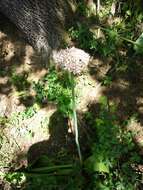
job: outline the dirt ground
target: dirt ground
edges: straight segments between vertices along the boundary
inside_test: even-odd
[[[20,83],[19,86],[13,84],[11,81],[14,75],[19,74],[23,75],[27,81],[37,81],[43,76],[44,76],[47,70],[47,64],[46,66],[41,63],[41,58],[36,53],[31,46],[26,43],[23,37],[21,32],[11,23],[6,18],[1,15],[0,20],[0,66],[1,70],[0,81],[0,117],[5,119],[6,121],[1,122],[1,131],[3,142],[1,147],[0,154],[1,165],[7,164],[8,165],[12,162],[16,162],[15,164],[19,165],[23,164],[23,159],[26,165],[26,160],[27,152],[32,145],[38,142],[47,141],[51,139],[48,128],[50,118],[56,111],[56,105],[47,104],[45,108],[40,108],[35,104],[36,114],[28,119],[23,119],[19,113],[23,113],[27,106],[33,105],[33,101],[34,93],[32,86],[28,86],[26,91],[22,92],[22,94],[19,90]],[[77,87],[79,95],[78,105],[77,107],[78,111],[83,112],[87,111],[89,104],[93,101],[97,101],[101,92],[101,88],[100,83],[96,81],[88,74],[79,77]],[[27,96],[26,101],[23,97],[23,94]],[[16,161],[17,157],[19,157],[21,161]],[[39,154],[37,151],[37,155]]]
[[[32,117],[24,119],[21,115],[17,116],[16,114],[21,113],[25,110],[27,106],[33,105],[34,92],[31,86],[28,86],[26,91],[22,92],[29,98],[24,99],[22,93],[19,93],[18,87],[11,82],[14,74],[22,74],[28,82],[37,81],[43,76],[44,76],[47,70],[47,64],[46,66],[41,63],[41,59],[29,44],[24,40],[23,35],[17,28],[4,17],[0,14],[0,118],[5,118],[5,121],[0,121],[0,141],[2,138],[2,144],[0,148],[0,170],[2,171],[9,166],[9,164],[13,163],[14,167],[18,169],[22,165],[27,165],[27,153],[34,147],[32,153],[35,158],[51,147],[52,150],[51,155],[55,148],[62,148],[61,144],[66,144],[67,140],[67,131],[63,131],[64,120],[59,122],[56,116],[56,105],[47,104],[45,108],[40,108],[35,104],[36,113]],[[103,60],[95,57],[89,67],[89,73],[86,74],[79,77],[77,87],[79,94],[78,104],[77,108],[78,112],[83,113],[87,111],[91,106],[95,109],[99,99],[102,95],[106,95],[110,101],[115,101],[117,108],[117,114],[120,118],[122,122],[137,114],[139,119],[138,120],[133,117],[127,128],[135,133],[135,140],[141,148],[141,153],[143,154],[143,96],[143,77],[142,73],[143,69],[142,64],[143,60],[131,60],[126,64],[131,64],[134,69],[129,70],[128,73],[121,70],[115,73],[112,70],[112,60]],[[102,85],[102,81],[111,70],[113,77],[112,83],[108,86]],[[57,119],[54,124],[56,127],[55,131],[49,131],[49,125],[55,118]],[[60,143],[56,136],[61,133],[61,135],[58,139],[62,139]],[[38,144],[43,141],[42,145]],[[40,147],[44,147],[42,151]],[[33,158],[29,158],[29,160]]]

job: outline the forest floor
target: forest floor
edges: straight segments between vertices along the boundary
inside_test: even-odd
[[[0,172],[5,171],[10,166],[16,169],[27,165],[27,163],[36,160],[40,154],[47,152],[47,154],[55,154],[61,151],[65,146],[65,144],[72,149],[71,142],[68,142],[70,134],[64,128],[66,121],[60,118],[60,115],[57,114],[56,104],[48,103],[41,107],[34,101],[35,93],[33,89],[32,84],[37,81],[46,74],[48,68],[41,64],[41,60],[39,56],[37,56],[32,47],[27,44],[23,38],[21,33],[5,18],[1,15],[0,20],[0,143]],[[96,112],[98,107],[98,102],[101,96],[107,96],[110,102],[114,102],[117,108],[117,114],[121,121],[126,121],[132,117],[131,121],[127,127],[127,129],[132,131],[135,135],[134,138],[140,149],[140,154],[143,155],[143,74],[143,60],[131,60],[130,64],[133,66],[129,72],[124,72],[123,67],[115,72],[112,66],[112,60],[106,60],[96,57],[95,56],[89,66],[89,72],[79,77],[78,80],[77,88],[79,92],[79,97],[77,109],[80,114],[83,114],[90,109]],[[50,125],[54,126],[55,129],[50,129]],[[112,77],[112,81],[110,81],[109,73]],[[137,114],[139,119],[135,119]]]

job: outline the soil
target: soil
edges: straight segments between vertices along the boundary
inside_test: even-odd
[[[19,168],[23,165],[25,165],[32,160],[47,151],[47,153],[52,155],[59,151],[67,145],[72,149],[70,139],[67,128],[67,120],[62,119],[58,119],[57,111],[55,105],[47,104],[44,108],[36,107],[37,111],[32,117],[24,119],[19,114],[18,118],[16,114],[21,113],[25,110],[27,106],[33,105],[34,92],[31,86],[27,86],[26,91],[22,92],[27,95],[25,100],[18,87],[11,82],[14,74],[22,74],[31,85],[31,81],[37,81],[43,76],[44,76],[47,70],[47,64],[46,66],[41,63],[41,59],[29,44],[24,40],[23,35],[13,24],[2,15],[0,15],[0,118],[5,118],[5,121],[0,122],[0,141],[2,138],[2,144],[0,148],[0,170],[2,171],[10,165],[15,168]],[[100,58],[94,58],[92,62],[89,66],[89,72],[79,77],[77,87],[79,95],[78,103],[77,107],[78,113],[83,114],[88,111],[91,107],[96,111],[99,98],[103,95],[107,96],[111,102],[114,101],[117,107],[117,114],[120,118],[121,121],[126,121],[132,116],[132,120],[129,123],[127,129],[135,133],[135,140],[139,146],[142,154],[143,154],[143,99],[143,80],[142,73],[143,69],[142,64],[142,60],[137,59],[131,60],[127,64],[131,64],[131,69],[127,72],[122,71],[114,72],[112,62],[112,60],[103,60]],[[111,84],[107,86],[103,85],[102,86],[104,78],[111,72],[113,77]],[[49,126],[55,125],[55,129],[49,130]],[[134,119],[134,114],[138,114],[138,119]]]
[[[33,116],[29,118],[24,118],[18,113],[23,113],[26,108],[34,104],[33,100],[35,95],[32,86],[28,85],[26,86],[26,90],[20,89],[23,84],[21,80],[19,84],[12,82],[14,76],[18,74],[24,76],[22,80],[26,80],[30,84],[31,81],[35,82],[39,80],[47,71],[47,65],[42,65],[41,58],[34,50],[29,44],[27,44],[23,37],[23,34],[6,18],[2,14],[0,17],[0,69],[1,67],[0,76],[0,118],[7,120],[1,124],[1,131],[3,142],[1,148],[1,152],[0,156],[1,164],[7,167],[9,164],[16,165],[15,168],[19,168],[25,159],[24,163],[27,164],[27,156],[29,149],[37,143],[42,142],[47,146],[51,146],[49,151],[51,152],[51,149],[54,149],[51,140],[60,139],[56,143],[61,150],[62,146],[62,143],[59,143],[61,137],[57,137],[58,132],[50,133],[48,126],[52,116],[56,113],[56,106],[49,103],[45,107],[41,108],[36,105],[37,113]],[[79,98],[77,108],[78,112],[83,113],[87,111],[89,104],[98,100],[101,94],[101,86],[99,82],[95,80],[87,73],[87,74],[78,77],[78,81],[77,88]],[[38,148],[34,154],[35,159],[40,155],[39,151],[42,149]],[[61,125],[62,121],[58,121],[59,125]],[[67,134],[62,137],[65,138]],[[42,148],[44,150],[46,148]]]

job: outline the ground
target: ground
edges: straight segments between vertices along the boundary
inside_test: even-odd
[[[62,151],[62,148],[66,145],[72,149],[73,148],[68,141],[71,134],[62,127],[68,122],[62,119],[61,120],[57,112],[56,104],[47,103],[45,107],[41,107],[33,101],[35,94],[30,82],[38,81],[47,71],[47,66],[41,64],[41,58],[36,53],[30,45],[26,43],[21,32],[5,18],[1,14],[0,19],[0,139],[2,142],[0,149],[0,172],[5,171],[9,165],[16,169],[22,166],[27,166],[27,162],[30,162],[37,158],[41,154],[46,152],[54,155],[56,151]],[[90,64],[88,72],[78,77],[77,91],[79,93],[77,109],[79,115],[87,112],[89,108],[96,110],[99,99],[103,95],[108,97],[110,102],[115,102],[117,109],[117,114],[120,118],[121,121],[125,121],[132,117],[131,121],[127,127],[127,130],[131,130],[135,134],[134,139],[140,148],[140,154],[143,155],[143,122],[142,118],[143,114],[143,91],[142,60],[129,60],[129,62],[135,69],[126,72],[122,69],[114,72],[112,62],[112,60],[106,60],[96,57],[95,56]],[[25,111],[27,107],[33,105],[33,109],[27,113]],[[49,127],[51,124],[55,126],[55,130]],[[21,76],[21,78],[16,79],[17,74]],[[112,81],[110,81],[109,75],[112,75]],[[139,120],[134,117],[137,113]],[[21,89],[21,85],[26,88]]]

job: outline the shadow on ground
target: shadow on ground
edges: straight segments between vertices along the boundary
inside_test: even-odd
[[[31,169],[38,168],[53,166],[66,165],[71,164],[75,164],[72,162],[78,161],[78,156],[76,146],[75,147],[74,135],[68,132],[68,119],[63,117],[61,113],[57,112],[55,112],[50,118],[49,125],[47,126],[47,130],[50,135],[49,139],[39,142],[36,143],[31,146],[26,154],[27,156],[19,154],[16,162],[19,163],[19,168],[15,171],[20,172],[27,172],[26,177],[26,181],[23,185],[22,183],[22,188],[26,189],[31,188],[35,189],[54,188],[52,187],[59,188],[66,188],[70,176],[67,175],[63,173],[61,176],[62,181],[58,181],[60,180],[60,175],[58,178],[54,178],[53,174],[49,175],[39,175],[39,181],[35,182],[38,178],[33,177],[36,175],[29,175],[27,171],[27,168]],[[22,160],[23,156],[25,157],[25,160]]]
[[[76,150],[74,150],[75,148],[73,139],[73,135],[68,133],[68,120],[62,116],[62,114],[55,112],[50,118],[48,129],[49,129],[50,138],[46,141],[46,140],[32,145],[28,151],[28,164],[32,165],[33,160],[35,160],[37,156],[39,157],[42,155],[46,155],[51,158],[57,158],[57,163],[58,161],[58,154],[63,153],[71,154]],[[38,151],[38,156],[37,154]]]
[[[126,119],[134,114],[138,115],[140,119],[140,122],[142,122],[143,106],[143,89],[142,85],[143,81],[142,72],[143,74],[142,58],[135,56],[131,56],[133,57],[125,57],[122,64],[117,68],[115,68],[115,65],[110,65],[109,69],[101,76],[100,77],[102,70],[103,64],[99,65],[95,73],[94,73],[92,69],[91,73],[92,72],[91,74],[94,79],[99,81],[102,82],[105,87],[103,91],[103,95],[107,96],[109,99],[114,101],[118,107],[118,111],[121,116],[121,119]],[[105,79],[106,81],[109,77],[110,79],[108,83],[104,85]]]
[[[44,171],[45,167],[56,166],[70,164],[74,164],[79,161],[77,150],[74,139],[74,135],[68,132],[68,120],[62,116],[59,112],[55,112],[50,118],[49,124],[47,127],[47,131],[49,127],[50,138],[46,140],[33,144],[29,149],[25,158],[29,162],[25,165],[21,163],[21,167],[16,170],[18,172],[26,172],[26,182],[21,186],[25,189],[36,189],[36,188],[40,189],[57,187],[60,189],[68,189],[71,179],[73,180],[72,185],[76,181],[74,177],[78,177],[77,181],[81,182],[78,187],[81,189],[87,189],[87,188],[91,182],[91,176],[80,170],[78,171],[73,169],[73,173],[62,175],[56,176],[57,173],[49,172]],[[133,145],[129,140],[128,137],[123,139],[120,135],[120,130],[117,125],[121,126],[125,126],[125,123],[121,125],[119,120],[114,119],[115,110],[110,112],[106,106],[102,107],[102,104],[94,103],[89,106],[88,112],[84,113],[79,113],[78,115],[82,122],[79,125],[81,150],[85,160],[94,153],[91,151],[95,151],[96,154],[95,159],[95,163],[97,162],[96,158],[103,156],[105,160],[111,162],[111,170],[118,165],[119,168],[127,164],[128,166],[128,171],[125,167],[125,171],[118,176],[122,176],[122,180],[126,182],[127,172],[132,173],[136,168],[138,172],[142,172],[142,169],[139,168],[142,167],[141,161],[139,167],[133,168],[132,167],[136,160],[134,160],[139,151],[138,147]],[[36,171],[30,173],[28,169],[36,169],[40,168],[41,170],[36,173]],[[95,123],[96,119],[102,120],[101,124]],[[101,173],[101,179],[97,179],[102,182],[103,178]],[[17,162],[20,162],[20,156],[19,154]],[[129,179],[133,178],[128,175]],[[92,150],[91,147],[95,147]],[[116,163],[117,159],[119,161]],[[37,179],[37,175],[39,176]]]

